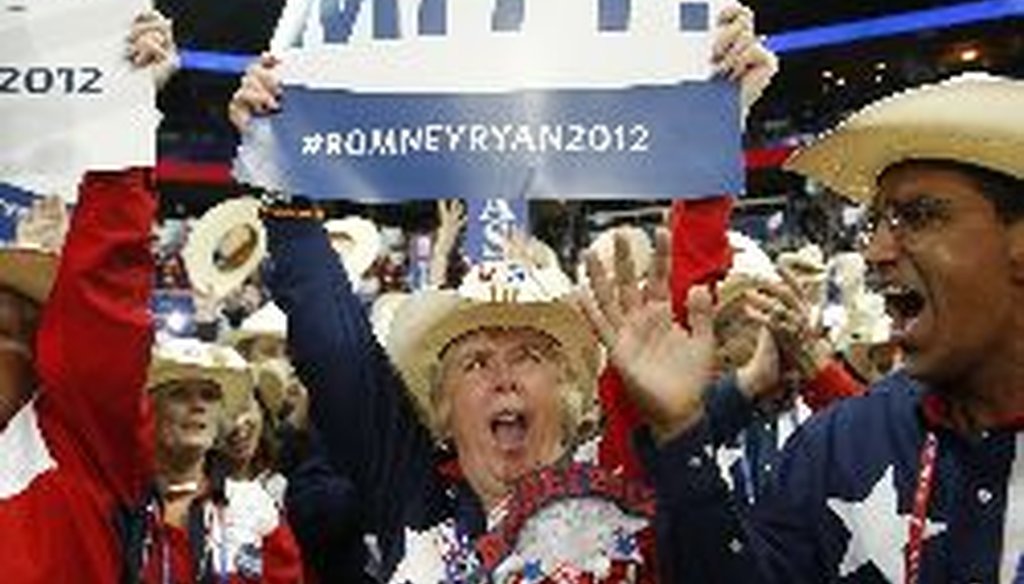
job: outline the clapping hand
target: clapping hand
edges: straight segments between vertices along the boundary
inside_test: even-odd
[[[639,285],[627,241],[619,235],[615,241],[614,276],[608,274],[594,253],[584,256],[592,294],[581,294],[583,308],[609,353],[611,361],[623,377],[632,398],[650,425],[656,439],[663,442],[696,424],[703,415],[703,392],[711,378],[714,357],[713,308],[709,291],[702,286],[691,289],[687,304],[690,331],[685,329],[673,319],[668,283],[670,246],[668,231],[660,230],[657,235],[652,267],[645,286]]]

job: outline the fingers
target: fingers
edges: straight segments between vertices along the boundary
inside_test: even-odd
[[[602,344],[610,351],[615,347],[617,339],[616,329],[612,325],[599,306],[593,294],[581,290],[574,292],[570,298],[571,303],[585,315],[593,328]]]
[[[644,289],[645,297],[648,302],[657,301],[668,301],[670,296],[670,287],[669,283],[671,255],[671,245],[669,231],[664,228],[658,228],[655,234],[655,247],[651,266]]]
[[[129,44],[134,43],[143,37],[148,35],[160,37],[162,41],[169,45],[173,40],[172,31],[172,21],[157,14],[147,18],[141,17],[135,21],[130,30],[127,39]]]
[[[781,283],[767,283],[757,288],[760,292],[765,293],[785,305],[786,308],[795,312],[803,314],[807,312],[807,305],[802,296],[800,291],[799,284],[794,280]]]
[[[637,282],[636,271],[629,243],[625,235],[617,232],[614,238],[614,254],[615,282],[617,286],[621,312],[625,315],[629,314],[636,310],[641,305],[641,297]]]
[[[743,309],[745,316],[762,327],[769,328],[773,325],[772,319],[769,314],[770,310],[763,309],[756,305],[752,301],[749,301],[744,305]]]
[[[466,206],[462,201],[457,199],[451,201],[454,217],[455,215],[455,223],[460,227],[464,226],[467,220]]]
[[[616,330],[621,326],[623,319],[619,304],[616,299],[615,291],[596,252],[590,250],[584,253],[585,266],[593,298],[596,302],[596,308],[607,321],[610,327]]]
[[[164,42],[153,35],[147,35],[137,40],[133,45],[129,53],[129,59],[134,66],[140,68],[169,61],[174,53],[166,46]]]
[[[172,22],[155,11],[149,11],[137,16],[129,32],[127,40],[128,45],[127,56],[136,67],[141,67],[170,60],[175,51]]]
[[[716,74],[740,84],[742,110],[745,118],[752,106],[761,96],[778,70],[778,57],[766,48],[756,35],[754,24],[755,20],[753,11],[743,5],[733,4],[724,8],[719,14],[718,27],[712,49],[712,62]]]
[[[737,4],[732,4],[724,8],[719,14],[717,23],[718,27],[712,46],[712,63],[717,64],[733,51],[738,42],[743,42],[750,38],[754,38],[754,12],[747,7]]]
[[[805,312],[794,307],[782,300],[779,293],[780,287],[772,288],[763,287],[756,291],[748,292],[745,296],[747,303],[745,310],[748,316],[760,324],[769,327],[773,331],[783,334],[787,342],[803,340],[806,335],[809,322]]]
[[[451,225],[461,227],[466,221],[465,207],[460,199],[440,199],[438,202],[438,212],[441,224],[446,225]]]
[[[737,25],[731,25],[725,32],[722,41],[728,43],[723,52],[713,56],[713,62],[717,74],[737,82],[748,68],[749,62],[756,54],[756,50],[759,42],[751,29],[741,28]]]
[[[248,67],[239,87],[233,95],[228,109],[229,117],[233,123],[240,132],[244,130],[253,115],[266,115],[279,110],[280,106],[281,87],[272,69],[278,62],[277,58],[272,55],[265,53],[258,61]]]
[[[708,339],[713,338],[713,328],[714,308],[711,293],[707,286],[694,286],[689,291],[687,299],[687,318],[692,337],[700,339]]]
[[[803,288],[797,277],[791,268],[787,267],[779,267],[777,271],[788,289],[795,296],[800,300],[801,304],[806,304],[806,298],[804,297]]]

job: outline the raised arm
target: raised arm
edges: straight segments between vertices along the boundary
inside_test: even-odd
[[[397,373],[373,334],[363,306],[353,291],[344,270],[319,222],[270,219],[268,223],[273,270],[269,285],[274,297],[288,315],[289,347],[300,377],[309,390],[312,420],[320,432],[328,458],[338,471],[354,482],[378,510],[405,488],[415,492],[417,482],[429,473],[432,448],[428,432],[420,424]]]
[[[607,274],[594,256],[586,258],[593,293],[584,298],[584,307],[623,378],[628,392],[650,429],[640,451],[655,486],[657,501],[656,529],[662,582],[801,582],[800,575],[807,574],[807,558],[813,558],[813,519],[799,512],[800,505],[791,505],[792,498],[780,497],[772,515],[783,522],[760,521],[738,515],[735,502],[721,478],[713,456],[714,439],[709,408],[704,398],[712,373],[714,344],[710,295],[705,288],[695,288],[690,293],[687,307],[689,331],[673,320],[668,290],[668,235],[659,232],[651,271],[643,291],[637,286],[625,240],[617,240],[614,277]],[[779,532],[792,543],[781,545],[774,539]],[[790,508],[790,514],[777,511]]]
[[[81,182],[79,199],[63,249],[56,282],[46,305],[37,341],[37,366],[41,389],[40,408],[49,408],[63,427],[73,434],[89,462],[122,500],[132,502],[140,495],[151,475],[151,419],[143,392],[149,361],[152,330],[148,308],[154,274],[150,245],[151,231],[157,205],[151,169],[137,168],[114,172],[88,172]],[[170,22],[152,11],[137,17],[129,34],[129,58],[138,67],[149,67],[158,86],[165,82],[177,63]]]
[[[110,481],[115,492],[126,500],[134,499],[149,476],[146,403],[143,396],[152,335],[148,307],[153,277],[153,264],[150,252],[150,233],[156,206],[149,170],[135,169],[121,172],[87,173],[80,188],[80,197],[63,250],[57,280],[44,310],[37,342],[37,365],[41,389],[40,408],[51,409],[63,427],[73,433],[96,470]]]
[[[427,430],[421,425],[399,375],[373,334],[367,315],[319,221],[295,218],[295,207],[272,206],[265,209],[272,265],[269,281],[272,294],[288,316],[288,344],[299,375],[310,392],[310,411],[332,466],[367,497],[370,517],[391,525],[395,518],[383,516],[396,508],[394,501],[423,491],[421,482],[431,479],[433,443]],[[277,109],[280,90],[272,69],[277,61],[268,55],[249,69],[229,108],[232,118],[243,133],[252,114],[265,114]]]

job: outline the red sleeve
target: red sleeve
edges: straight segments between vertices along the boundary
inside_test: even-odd
[[[303,582],[303,565],[300,550],[291,530],[283,516],[278,526],[271,533],[264,537],[263,544],[263,564],[264,568],[262,580],[263,584],[297,584]]]
[[[866,393],[866,387],[851,376],[842,364],[833,359],[828,362],[818,373],[801,388],[801,394],[805,402],[812,411],[817,412],[842,399],[859,395]]]
[[[135,169],[118,172],[87,172],[80,187],[80,196],[63,250],[55,285],[45,306],[37,343],[37,366],[42,390],[41,407],[51,410],[54,419],[75,437],[88,465],[95,468],[122,502],[136,501],[151,476],[153,428],[149,402],[142,398],[151,349],[151,329],[148,308],[153,276],[150,237],[156,206],[149,170]]]
[[[673,308],[678,319],[685,319],[685,302],[690,286],[715,282],[725,275],[731,265],[732,254],[727,235],[732,203],[730,195],[701,200],[678,200],[673,202],[670,219],[672,241],[670,279]],[[625,475],[632,478],[642,478],[642,468],[632,448],[631,438],[633,431],[640,423],[639,415],[627,398],[621,377],[610,365],[602,373],[599,382],[599,398],[606,416],[603,433],[599,446],[598,461],[602,467],[615,471],[621,468]]]
[[[715,283],[725,276],[732,264],[732,252],[727,235],[732,206],[732,196],[723,196],[702,200],[681,200],[673,202],[670,218],[670,226],[672,238],[670,284],[674,313],[681,322],[685,322],[685,305],[688,292],[693,285]]]

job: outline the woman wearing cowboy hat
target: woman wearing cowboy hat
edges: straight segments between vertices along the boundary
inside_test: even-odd
[[[585,487],[616,485],[631,495],[618,500],[619,505],[540,505],[535,524],[522,519],[531,515],[515,503],[530,498],[517,485],[534,494],[552,491],[551,484],[573,490],[587,474],[568,463],[584,413],[592,407],[599,356],[592,332],[551,279],[512,265],[473,271],[458,291],[425,291],[408,300],[395,316],[386,353],[377,343],[343,271],[337,267],[322,227],[299,218],[315,215],[315,211],[285,207],[266,208],[274,266],[270,282],[276,300],[289,316],[290,342],[300,375],[311,391],[313,418],[323,435],[332,465],[353,481],[366,504],[368,524],[381,539],[384,577],[391,582],[464,581],[483,576],[555,577],[617,581],[648,580],[654,577],[647,551],[649,506],[643,490],[599,474]],[[250,69],[231,105],[231,117],[242,130],[252,112],[268,112],[278,107],[272,56]],[[750,22],[735,15],[720,23],[743,40],[731,39],[734,52],[723,56],[722,68],[741,75],[758,47]]]
[[[302,581],[300,553],[275,501],[257,481],[229,479],[230,463],[213,447],[228,424],[249,409],[253,400],[253,382],[246,361],[232,349],[191,339],[173,339],[156,346],[147,384],[156,410],[156,499],[149,509],[149,521],[142,551],[142,582],[157,584],[168,582],[298,583]]]

